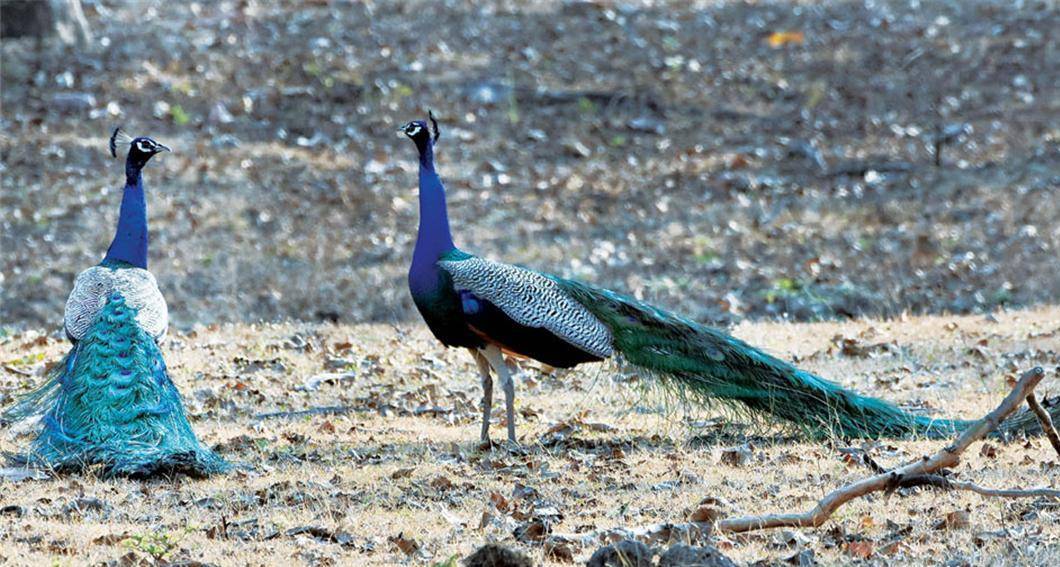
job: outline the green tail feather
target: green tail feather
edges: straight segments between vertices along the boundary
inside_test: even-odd
[[[936,420],[912,414],[882,400],[860,395],[769,355],[734,337],[630,298],[576,281],[553,278],[560,286],[604,323],[612,331],[614,348],[627,363],[652,375],[684,396],[701,403],[721,401],[754,414],[772,417],[813,437],[898,438],[920,435],[931,437],[949,436],[973,423],[959,420]],[[1003,423],[998,435],[1011,435],[1017,433],[1038,434],[1041,430],[1032,415],[1024,412]],[[1053,406],[1054,419],[1060,415],[1060,406]]]
[[[32,392],[22,397],[16,404],[0,413],[0,426],[4,426],[36,416],[43,414],[47,409],[53,406],[58,395],[61,385],[62,375],[72,373],[73,363],[77,358],[78,345],[75,345],[59,363],[55,365],[49,370],[44,383]]]
[[[61,471],[100,467],[104,475],[143,476],[178,473],[201,476],[228,470],[229,464],[199,443],[188,422],[179,393],[168,376],[160,350],[154,340],[144,332],[136,321],[136,310],[127,306],[119,294],[111,296],[87,334],[53,370],[44,384],[2,415],[3,421],[16,421],[43,413],[42,428],[23,461]]]

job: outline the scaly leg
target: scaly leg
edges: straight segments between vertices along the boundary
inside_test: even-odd
[[[497,374],[505,393],[508,442],[516,445],[514,403],[515,391],[515,385],[502,353],[498,347],[491,345],[481,351]]]
[[[488,447],[490,445],[489,430],[493,397],[493,383],[490,371],[490,366],[488,361],[481,350],[472,349],[471,352],[477,364],[480,375],[483,393],[482,404],[482,410],[483,414],[482,418],[481,437],[482,443]]]

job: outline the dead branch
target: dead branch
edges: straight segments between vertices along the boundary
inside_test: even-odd
[[[1049,412],[1043,407],[1037,399],[1033,391],[1028,394],[1026,399],[1027,403],[1038,419],[1046,435],[1056,452],[1060,455],[1060,438],[1050,416]]]
[[[283,419],[299,418],[318,415],[342,415],[359,411],[366,411],[363,409],[350,406],[318,406],[300,410],[284,411],[280,411],[261,413],[254,415],[254,419],[262,420],[278,418]]]
[[[995,410],[966,429],[953,444],[916,462],[856,482],[829,493],[811,510],[801,513],[737,517],[719,520],[714,527],[719,531],[735,533],[783,527],[818,527],[827,521],[838,508],[852,500],[873,492],[891,490],[900,484],[903,478],[932,475],[958,464],[962,453],[970,446],[997,428],[1000,423],[1017,409],[1045,376],[1044,372],[1039,366],[1024,373],[1010,393]],[[955,487],[959,484],[972,491],[973,484],[951,482]],[[980,489],[979,493],[986,494],[994,489]],[[1042,495],[1057,496],[1051,493]]]
[[[949,487],[961,490],[968,490],[984,496],[993,497],[1014,498],[1037,497],[1055,498],[1060,500],[1060,490],[1056,490],[1044,488],[1026,489],[998,489],[980,486],[970,482],[956,481],[949,481]]]
[[[896,479],[897,484],[896,488],[904,488],[922,486],[926,486],[949,490],[965,490],[977,493],[984,496],[1010,498],[1043,497],[1060,499],[1060,490],[1043,488],[1027,489],[998,489],[981,486],[971,482],[953,480],[937,474],[928,474]]]
[[[19,375],[29,377],[33,376],[33,373],[22,369],[20,369],[10,365],[3,365],[2,368],[7,371]]]

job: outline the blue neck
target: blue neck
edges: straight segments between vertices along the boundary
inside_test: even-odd
[[[418,234],[412,265],[412,273],[423,273],[430,270],[443,254],[455,248],[450,231],[448,219],[444,186],[435,170],[432,145],[429,141],[420,149],[419,192],[420,216]]]
[[[122,200],[116,233],[104,259],[104,263],[123,262],[142,269],[147,269],[148,239],[147,216],[142,174],[138,169],[132,169],[127,166],[127,179]]]

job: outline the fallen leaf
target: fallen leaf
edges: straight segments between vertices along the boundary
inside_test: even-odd
[[[782,31],[771,33],[766,40],[771,47],[776,48],[781,47],[789,44],[800,45],[804,42],[805,37],[803,32],[797,31]]]
[[[95,545],[107,545],[111,546],[119,544],[131,537],[126,531],[121,534],[109,534],[97,537],[91,541]]]
[[[874,547],[871,541],[853,541],[845,544],[844,549],[847,555],[859,559],[869,559],[874,553]]]
[[[388,541],[396,546],[400,550],[407,555],[411,555],[415,553],[420,549],[420,545],[414,539],[406,538],[402,532],[395,536],[389,536]]]
[[[934,525],[934,529],[939,530],[964,529],[970,527],[970,513],[965,510],[957,510],[949,513],[941,520]]]
[[[728,448],[722,450],[720,458],[720,462],[727,465],[735,467],[741,467],[749,463],[752,459],[753,454],[751,450],[747,445]]]
[[[998,454],[997,448],[989,443],[984,443],[980,451],[980,455],[987,458],[992,459],[996,459]]]
[[[883,546],[879,551],[882,554],[888,556],[893,556],[902,553],[908,553],[912,552],[912,548],[909,545],[902,541],[894,541]]]
[[[502,512],[506,512],[510,509],[510,505],[508,501],[504,496],[497,492],[491,492],[490,496],[490,500],[493,505],[497,510]]]
[[[574,551],[570,543],[554,538],[548,538],[543,546],[545,555],[550,560],[563,563],[574,563]]]
[[[452,481],[447,477],[443,475],[439,475],[431,480],[429,484],[432,487],[439,490],[447,490],[452,489],[454,485]]]
[[[703,523],[711,523],[717,520],[717,519],[725,516],[725,512],[716,506],[706,505],[701,505],[688,516],[688,520],[692,522]]]
[[[545,523],[536,519],[521,525],[516,528],[513,534],[518,541],[527,542],[540,542],[548,534],[549,530]]]

